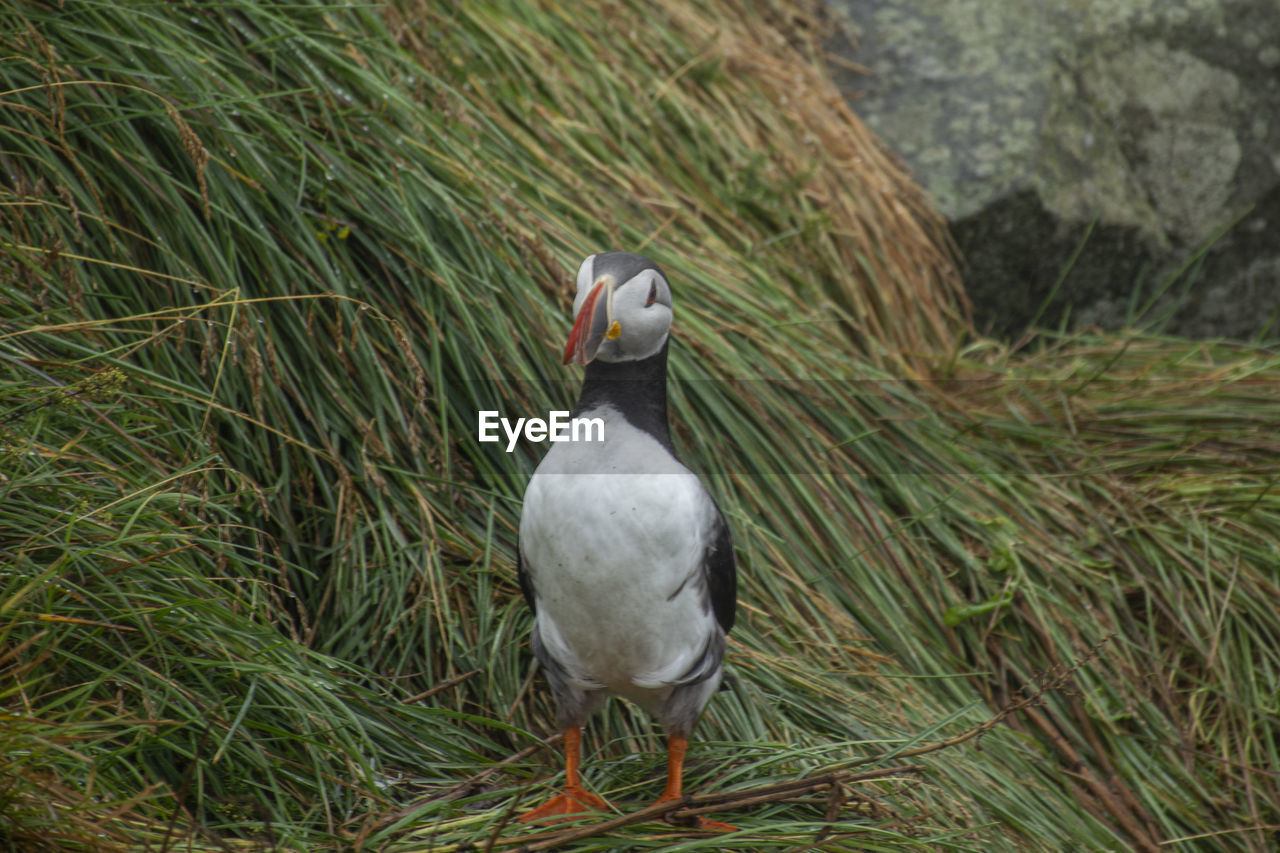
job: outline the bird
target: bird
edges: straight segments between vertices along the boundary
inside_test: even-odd
[[[564,733],[565,777],[563,791],[519,818],[524,822],[562,819],[612,807],[582,785],[579,772],[583,726],[610,694],[640,705],[659,721],[667,736],[667,784],[657,803],[681,799],[683,770],[689,738],[704,708],[721,683],[727,636],[735,620],[737,576],[732,535],[724,515],[700,479],[679,460],[672,444],[667,413],[667,363],[673,307],[670,283],[656,263],[639,254],[616,251],[588,255],[577,272],[573,323],[562,362],[586,367],[573,418],[601,418],[604,437],[554,443],[535,469],[524,495],[518,538],[517,572],[521,590],[535,617],[530,642],[554,698],[557,728]],[[717,831],[734,830],[727,824],[698,817],[697,827]]]

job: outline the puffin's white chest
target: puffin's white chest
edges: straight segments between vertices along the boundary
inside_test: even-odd
[[[533,475],[526,493],[520,533],[522,557],[536,594],[538,627],[547,649],[577,678],[627,694],[629,686],[656,688],[681,676],[701,655],[716,624],[706,604],[701,574],[708,538],[715,520],[715,507],[696,477],[649,435],[634,428],[610,410],[605,410],[605,443],[556,444]]]

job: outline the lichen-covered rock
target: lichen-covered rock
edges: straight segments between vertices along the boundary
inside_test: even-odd
[[[1248,336],[1266,332],[1271,312],[1280,307],[1280,221],[1276,196],[1280,183],[1280,12],[1274,0],[1078,0],[1036,3],[1008,0],[832,0],[857,44],[836,49],[872,71],[871,77],[845,73],[841,80],[863,118],[910,166],[950,220],[968,263],[966,279],[980,328],[1015,335],[1040,312],[1040,324],[1055,324],[1068,310],[1072,321],[1116,327],[1135,320],[1134,310],[1151,303],[1149,317],[1167,315],[1171,332]],[[1200,260],[1162,298],[1150,299],[1193,257]],[[1039,310],[1073,255],[1077,260],[1043,314]]]

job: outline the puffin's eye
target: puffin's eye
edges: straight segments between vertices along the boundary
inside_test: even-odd
[[[658,292],[656,281],[653,281],[651,285],[645,305],[645,307],[651,306],[657,300]]]

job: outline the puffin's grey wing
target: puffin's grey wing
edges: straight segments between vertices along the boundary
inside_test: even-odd
[[[719,625],[727,635],[734,623],[736,607],[736,565],[731,532],[722,514],[716,507],[716,527],[711,544],[706,550],[704,557],[704,576],[713,611]]]

